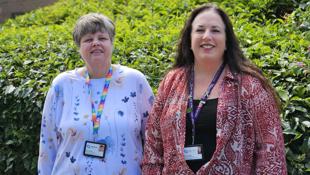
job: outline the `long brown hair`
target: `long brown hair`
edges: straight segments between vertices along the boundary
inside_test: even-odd
[[[263,85],[264,88],[272,94],[279,108],[280,108],[280,101],[274,89],[271,84],[263,75],[261,70],[247,59],[244,55],[239,45],[239,42],[234,32],[232,24],[227,14],[221,9],[214,4],[207,4],[197,8],[192,11],[183,28],[180,35],[180,40],[178,44],[175,62],[172,68],[177,68],[184,67],[188,68],[194,65],[194,55],[191,49],[191,41],[192,23],[198,14],[204,11],[209,10],[213,10],[218,13],[222,20],[225,25],[226,41],[226,49],[224,53],[224,62],[228,65],[233,74],[244,73],[249,74],[259,79]]]

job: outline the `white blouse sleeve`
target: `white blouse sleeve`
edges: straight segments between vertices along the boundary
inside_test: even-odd
[[[138,105],[141,118],[141,135],[144,142],[145,134],[145,127],[147,120],[148,117],[152,107],[154,99],[154,95],[152,91],[152,89],[149,84],[145,77],[146,76],[142,76],[139,82],[140,82],[138,86],[139,90],[138,95],[139,99],[138,100]]]
[[[52,172],[54,163],[57,153],[58,141],[62,138],[58,132],[57,125],[57,119],[59,119],[62,113],[63,103],[63,91],[60,85],[53,85],[49,90],[45,100],[41,124],[41,128],[39,148],[38,171],[38,175],[50,175]]]

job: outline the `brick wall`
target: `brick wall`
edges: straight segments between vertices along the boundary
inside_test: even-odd
[[[0,23],[4,22],[6,19],[17,16],[22,14],[38,8],[41,7],[52,4],[54,2],[58,0],[0,0]]]

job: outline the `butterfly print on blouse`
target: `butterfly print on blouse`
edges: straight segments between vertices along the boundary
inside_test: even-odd
[[[124,99],[121,100],[125,103],[127,103],[129,99],[129,97],[125,96]]]
[[[132,97],[136,97],[136,92],[130,92],[130,96]]]

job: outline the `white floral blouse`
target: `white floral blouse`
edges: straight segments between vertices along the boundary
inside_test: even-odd
[[[102,174],[117,175],[122,174],[137,175],[141,174],[141,169],[140,165],[143,151],[142,140],[144,137],[144,126],[153,102],[154,98],[152,90],[143,74],[136,70],[120,65],[113,65],[113,73],[112,78],[101,118],[99,132],[96,141],[104,143],[108,146],[105,154],[105,158],[94,158],[83,155],[85,141],[94,141],[93,130],[93,123],[91,120],[91,103],[88,91],[88,86],[85,82],[85,78],[77,72],[78,69],[59,74],[54,80],[51,87],[48,92],[44,106],[41,126],[40,145],[38,165],[38,174],[43,175],[97,175]],[[92,97],[97,111],[105,79],[90,79]]]

